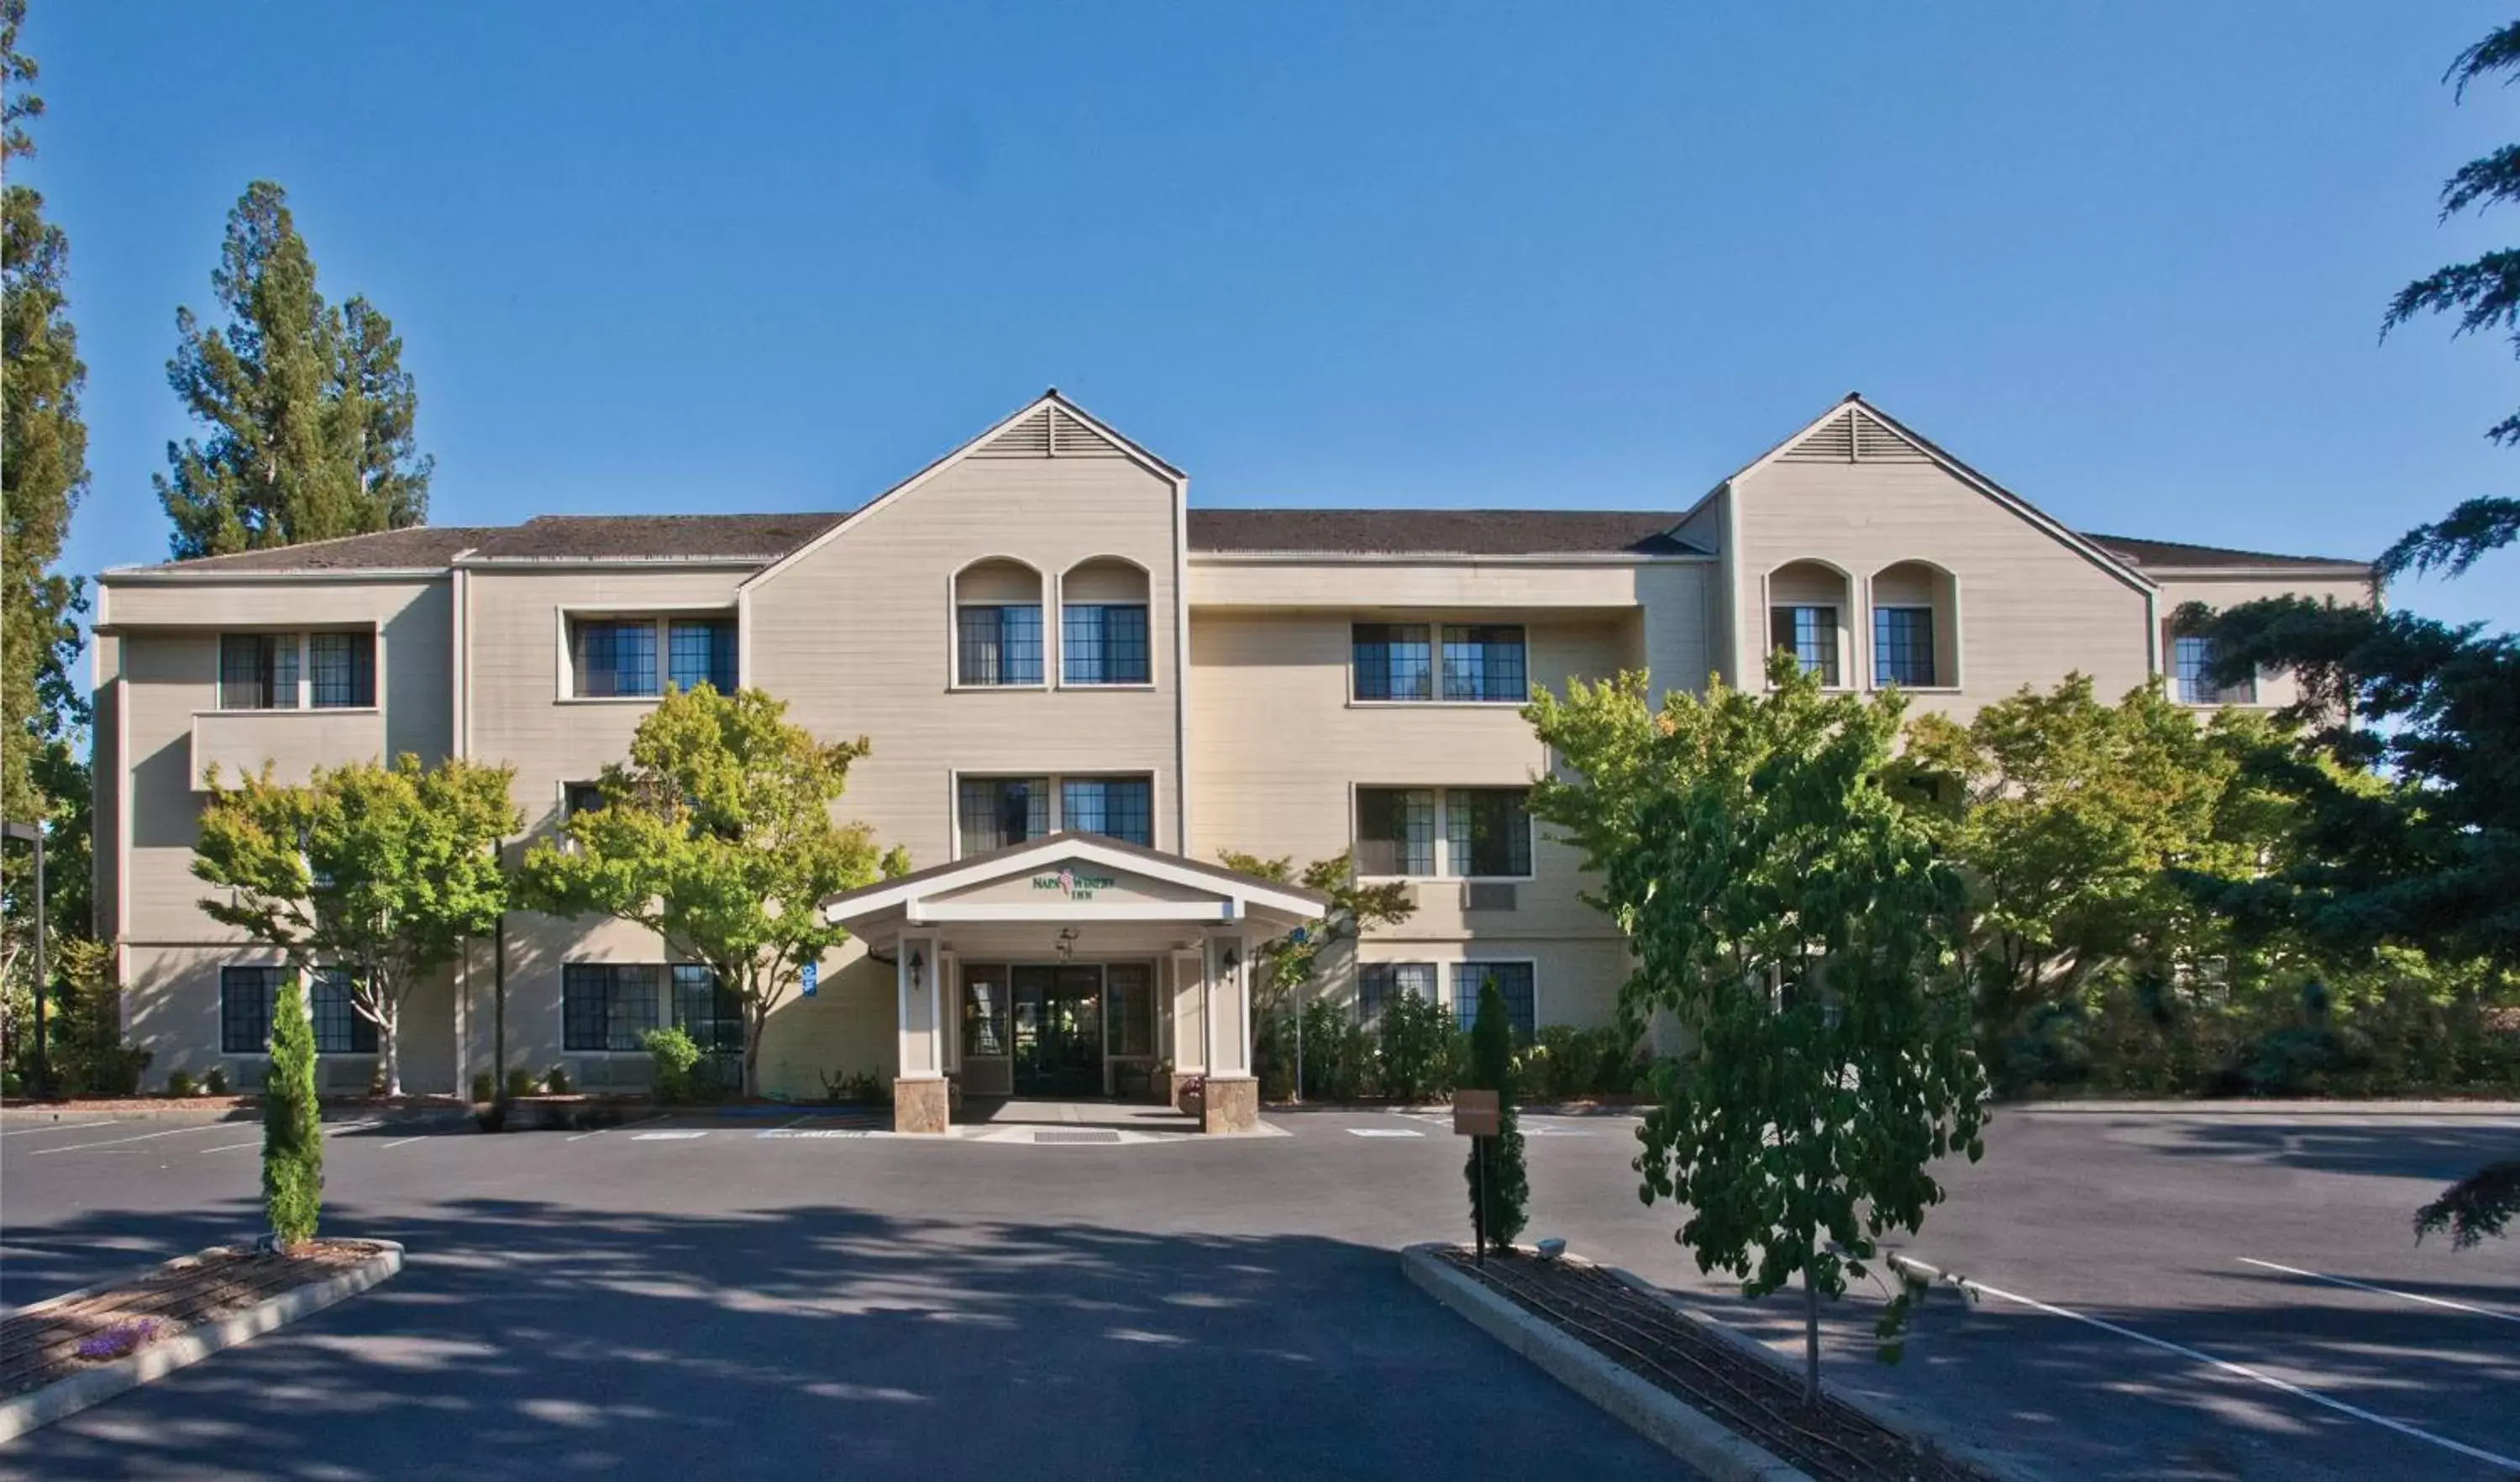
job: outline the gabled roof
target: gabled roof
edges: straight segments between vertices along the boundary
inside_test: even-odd
[[[2142,568],[2182,570],[2239,569],[2321,569],[2368,575],[2369,561],[2343,559],[2293,556],[2168,541],[2137,539],[2090,532],[2086,537],[2130,563]]]
[[[505,527],[462,526],[417,526],[223,555],[114,569],[118,571],[228,573],[429,569],[445,567],[456,554],[501,532]]]
[[[832,513],[586,516],[545,516],[487,532],[466,557],[466,562],[511,561],[708,560],[771,561],[801,546],[846,516]]]
[[[828,920],[858,919],[928,896],[1033,872],[1040,865],[1062,859],[1086,859],[1117,869],[1247,901],[1282,913],[1317,919],[1330,902],[1327,895],[1293,883],[1278,881],[1096,833],[1063,830],[830,896],[821,903]]]
[[[1189,545],[1192,553],[1515,556],[1566,554],[1660,556],[1696,556],[1709,554],[1670,533],[1679,516],[1666,513],[1620,511],[1377,509],[1193,509],[1189,512]]]

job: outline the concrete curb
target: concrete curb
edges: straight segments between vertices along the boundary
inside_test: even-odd
[[[374,1239],[375,1253],[356,1267],[332,1278],[286,1291],[243,1311],[150,1344],[123,1359],[64,1377],[38,1389],[0,1402],[0,1445],[271,1330],[338,1303],[385,1280],[403,1268],[404,1248],[399,1242]],[[68,1300],[81,1293],[69,1293],[53,1301]]]
[[[1812,1482],[1808,1475],[1483,1285],[1450,1267],[1437,1253],[1451,1247],[1418,1243],[1402,1251],[1403,1272],[1414,1284],[1650,1441],[1717,1482]]]
[[[2468,1100],[2350,1100],[2227,1098],[2187,1100],[2081,1100],[1999,1101],[1993,1107],[1998,1114],[2039,1113],[2083,1115],[2111,1114],[2190,1116],[2266,1115],[2354,1118],[2366,1117],[2520,1117],[2520,1101]]]

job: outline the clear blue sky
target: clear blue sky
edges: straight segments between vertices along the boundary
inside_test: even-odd
[[[2465,496],[2511,492],[2520,462],[2480,435],[2520,401],[2510,347],[2425,326],[2374,342],[2388,293],[2435,264],[2520,237],[2520,218],[2436,223],[2440,179],[2520,130],[2520,95],[2492,87],[2455,106],[2440,74],[2505,8],[2472,3],[1607,6],[1071,4],[1026,6],[114,4],[37,0],[23,40],[44,69],[37,182],[69,234],[96,482],[71,545],[79,568],[162,558],[167,528],[148,481],[186,426],[162,376],[179,302],[205,310],[224,212],[253,176],[283,182],[333,297],[363,291],[396,321],[419,382],[437,523],[500,522],[547,512],[850,508],[1053,382],[1192,473],[1194,503],[1623,506],[1675,509],[1853,387],[2072,524],[2118,533],[2363,557]],[[2505,553],[2460,582],[2404,594],[2442,615],[2520,622],[2520,554]]]

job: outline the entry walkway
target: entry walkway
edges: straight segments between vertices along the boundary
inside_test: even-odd
[[[1201,1120],[1158,1102],[1014,1099],[968,1099],[952,1132],[965,1141],[1048,1145],[1107,1145],[1190,1140],[1201,1136]],[[1264,1122],[1255,1130],[1262,1135],[1286,1135]]]

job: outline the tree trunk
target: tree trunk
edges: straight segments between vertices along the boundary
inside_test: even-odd
[[[390,1098],[399,1098],[403,1095],[399,1072],[398,1036],[398,1013],[395,1006],[389,1002],[382,1006],[380,1023],[380,1043],[385,1079],[385,1093]]]
[[[1807,1262],[1803,1275],[1803,1283],[1806,1299],[1806,1374],[1805,1403],[1816,1408],[1821,1402],[1819,1298],[1815,1278],[1814,1263]]]
[[[766,1010],[748,1008],[745,1016],[745,1041],[742,1058],[741,1094],[745,1100],[758,1096],[758,1057],[761,1040],[767,1017]]]

